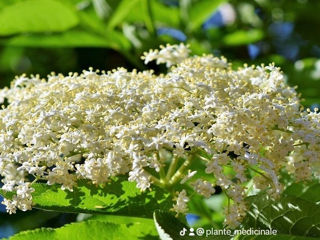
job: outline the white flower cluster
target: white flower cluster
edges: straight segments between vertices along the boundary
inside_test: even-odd
[[[16,208],[23,210],[30,209],[32,202],[30,181],[41,179],[49,184],[58,184],[71,191],[79,179],[87,179],[96,184],[106,183],[113,176],[128,174],[128,180],[137,182],[137,187],[144,191],[153,184],[169,190],[173,193],[178,190],[177,202],[172,208],[178,213],[186,213],[191,187],[183,188],[188,184],[199,194],[209,198],[214,192],[214,185],[220,186],[231,200],[232,205],[228,209],[226,223],[233,227],[239,224],[246,211],[244,200],[247,184],[253,175],[256,188],[267,189],[274,197],[280,194],[283,187],[279,180],[280,170],[285,168],[300,180],[310,179],[314,173],[319,173],[320,141],[320,113],[302,111],[296,91],[288,86],[281,71],[273,65],[241,68],[234,70],[225,58],[217,58],[210,55],[188,57],[189,50],[185,45],[172,46],[168,45],[159,51],[151,51],[143,56],[146,63],[153,60],[172,66],[166,74],[154,75],[152,71],[130,72],[122,68],[109,72],[85,71],[81,74],[59,75],[50,75],[47,80],[34,75],[30,78],[22,76],[14,80],[10,87],[0,91],[0,100],[8,100],[9,104],[0,110],[0,171],[4,190],[15,191],[16,197],[4,201],[9,212],[15,212]],[[197,176],[198,169],[192,169],[194,161],[206,166],[206,174],[215,180],[210,182]]]
[[[175,201],[176,199],[176,204],[174,204],[172,210],[176,212],[177,214],[176,216],[181,213],[186,213],[187,209],[188,211],[188,206],[189,198],[188,198],[186,190],[182,190],[181,192],[177,192],[177,197],[174,198]]]
[[[142,56],[142,60],[143,58],[145,64],[155,60],[157,64],[166,63],[166,66],[169,67],[173,65],[175,65],[181,62],[189,56],[189,51],[188,47],[181,43],[180,45],[171,45],[167,44],[166,47],[162,46],[160,46],[160,51],[156,49],[157,50],[151,50],[148,52],[144,53],[144,56]]]

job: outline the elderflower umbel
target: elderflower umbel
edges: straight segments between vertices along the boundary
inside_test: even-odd
[[[185,213],[191,192],[188,184],[198,193],[208,197],[213,194],[215,185],[219,185],[232,201],[227,213],[226,223],[232,226],[238,225],[246,211],[245,199],[246,185],[252,176],[256,189],[267,189],[272,196],[278,196],[283,188],[279,180],[280,170],[285,168],[299,180],[306,180],[319,173],[320,139],[320,113],[302,110],[296,91],[288,86],[280,69],[273,65],[263,66],[247,66],[234,70],[225,58],[217,58],[211,55],[190,56],[188,47],[181,44],[162,46],[160,50],[152,50],[143,56],[145,63],[155,60],[170,67],[167,74],[155,75],[153,71],[129,72],[122,67],[109,72],[85,71],[81,74],[58,75],[52,74],[46,80],[33,75],[29,78],[24,75],[15,79],[9,88],[0,90],[0,102],[7,100],[9,104],[0,110],[0,171],[4,190],[16,192],[14,198],[3,200],[9,213],[14,213],[17,209],[26,210],[32,207],[32,186],[30,181],[40,179],[48,184],[60,184],[63,189],[72,190],[79,179],[86,179],[95,184],[103,184],[118,175],[125,175],[143,191],[154,185],[170,190],[177,201],[172,208],[178,213]],[[204,166],[207,176],[205,182],[197,174],[199,165]],[[175,190],[179,191],[178,195],[174,194]]]

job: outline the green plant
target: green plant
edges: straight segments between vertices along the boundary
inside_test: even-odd
[[[187,226],[183,216],[189,211],[193,211],[206,219],[200,226],[208,224],[220,228],[204,200],[215,194],[216,188],[221,187],[227,199],[224,209],[225,225],[231,229],[257,227],[264,229],[272,228],[278,231],[280,239],[288,238],[319,237],[316,219],[319,209],[317,203],[318,195],[305,195],[302,184],[283,192],[284,186],[293,179],[299,182],[312,180],[312,174],[318,175],[319,137],[319,112],[302,109],[295,89],[288,86],[280,69],[273,65],[244,67],[235,71],[225,58],[216,58],[211,55],[189,56],[190,51],[186,45],[162,45],[159,50],[151,50],[143,54],[144,63],[155,61],[159,64],[165,63],[168,68],[167,74],[155,75],[152,70],[128,72],[124,67],[108,72],[90,69],[81,74],[71,73],[67,76],[51,74],[47,80],[34,76],[28,78],[24,75],[18,77],[11,83],[11,87],[0,90],[1,101],[9,101],[0,112],[1,139],[0,172],[4,184],[1,191],[8,213],[15,213],[17,209],[25,211],[33,207],[48,210],[91,214],[89,219],[57,229],[41,229],[15,235],[12,239],[43,237],[62,239],[91,236],[95,238],[101,235],[107,239],[120,239],[124,233],[132,239],[157,237],[157,232],[161,239],[181,239]],[[254,190],[262,190],[256,197],[246,197]],[[204,238],[207,232],[198,232],[196,238]],[[230,238],[230,236],[210,236],[217,239]],[[315,184],[311,188],[316,192],[319,186]],[[306,228],[296,227],[297,223],[302,224]],[[275,236],[262,236],[262,239],[268,239]],[[283,221],[290,224],[284,228]],[[175,217],[168,212],[176,213]]]

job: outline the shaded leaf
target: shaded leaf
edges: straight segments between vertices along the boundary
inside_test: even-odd
[[[248,202],[251,206],[249,211],[243,222],[244,228],[267,229],[273,229],[277,230],[277,237],[273,236],[272,239],[289,239],[289,235],[293,240],[300,239],[320,239],[320,220],[319,216],[320,212],[320,207],[319,203],[320,195],[320,183],[315,183],[304,185],[300,183],[298,184],[292,184],[282,195],[280,199],[276,200],[271,200],[267,194],[263,193],[246,198]],[[271,236],[258,237],[253,239],[271,239]],[[252,239],[243,236],[241,239]]]
[[[155,225],[158,233],[161,240],[173,240],[184,239],[184,236],[180,236],[180,232],[186,230],[185,234],[189,234],[188,233],[187,229],[189,229],[187,226],[180,222],[180,221],[170,214],[166,212],[159,210],[158,210],[154,212],[153,216]]]
[[[205,235],[199,236],[198,237],[196,229],[191,229],[169,213],[161,210],[156,210],[153,215],[154,222],[158,233],[161,240],[170,240],[189,239],[187,238],[194,239],[208,239]],[[221,240],[225,240],[230,238],[226,236],[225,236],[210,236],[209,239]],[[190,234],[194,232],[194,235]]]
[[[244,240],[316,240],[319,238],[313,238],[307,237],[309,238],[299,236],[295,236],[282,234],[277,234],[279,235],[268,235],[270,236],[264,235],[249,235],[240,237],[239,239]]]

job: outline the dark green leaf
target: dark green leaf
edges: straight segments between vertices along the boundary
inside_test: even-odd
[[[183,234],[181,237],[180,232],[185,230],[186,231],[184,234],[188,235],[189,231],[188,232],[189,228],[169,213],[159,210],[158,210],[154,212],[153,216],[155,225],[161,240],[170,240],[175,239],[173,240],[185,239]]]
[[[298,184],[294,184],[289,187],[277,201],[271,200],[267,194],[263,193],[247,198],[248,204],[252,205],[251,206],[243,223],[244,228],[267,229],[271,228],[277,230],[277,237],[273,236],[272,239],[294,239],[292,240],[301,239],[320,239],[320,206],[318,201],[320,200],[320,183],[314,183],[305,185],[301,183]],[[271,236],[263,236],[265,237],[253,238],[256,239],[271,239]],[[243,236],[241,239],[251,239]]]
[[[169,213],[161,210],[156,210],[153,216],[155,225],[161,240],[171,240],[188,239],[188,238],[196,240],[199,239],[206,239],[223,240],[230,239],[229,237],[225,236],[210,236],[208,239],[205,235],[205,234],[201,236],[197,235],[197,233],[196,229],[192,229],[187,226],[181,222],[179,220]],[[194,233],[194,235],[190,234]]]

